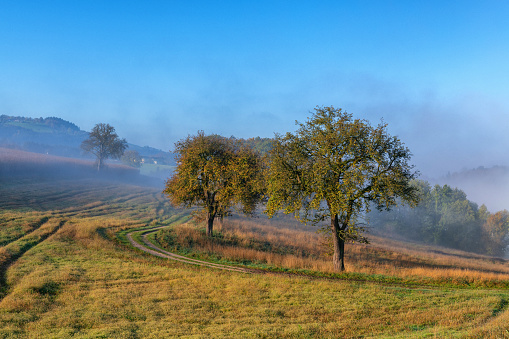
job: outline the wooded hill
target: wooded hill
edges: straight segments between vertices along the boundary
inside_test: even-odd
[[[45,154],[76,158],[88,158],[89,156],[83,154],[80,148],[81,142],[88,137],[88,132],[82,130],[76,125],[70,122],[57,117],[39,118],[33,118],[16,116],[0,115],[0,147],[15,149]],[[128,143],[129,150],[133,150],[149,160],[155,160],[160,164],[174,165],[173,155],[171,153],[147,146],[143,147]]]
[[[485,204],[489,210],[493,211],[509,209],[509,167],[505,166],[501,166],[485,167],[481,166],[477,168],[455,172],[437,180],[436,183],[441,185],[446,184],[452,187],[459,187],[468,195],[469,199],[475,201],[480,205]]]
[[[468,200],[465,192],[457,188],[453,188],[447,185],[442,186],[438,185],[432,186],[426,181],[414,181],[413,184],[419,188],[419,203],[414,209],[407,206],[399,206],[389,212],[372,211],[368,216],[371,226],[375,233],[387,236],[400,236],[410,240],[472,252],[503,257],[508,255],[509,237],[509,213],[506,209],[494,213],[490,212],[485,205],[478,206],[475,202]]]

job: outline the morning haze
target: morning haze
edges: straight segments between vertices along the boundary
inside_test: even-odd
[[[499,1],[282,1],[44,1],[3,1],[0,15],[0,337],[41,338],[99,337],[108,338],[224,337],[405,338],[428,337],[502,338],[509,333],[509,132],[509,25],[509,2]]]
[[[59,1],[51,5],[24,6],[20,1],[3,7],[0,19],[4,42],[0,63],[4,81],[0,86],[0,114],[36,117],[58,116],[88,131],[98,122],[108,123],[132,143],[169,150],[177,140],[199,130],[245,138],[257,136],[268,137],[294,129],[293,120],[303,121],[316,105],[335,105],[375,123],[384,118],[392,133],[399,136],[413,150],[415,163],[425,176],[438,177],[454,171],[481,166],[508,165],[503,153],[509,142],[503,128],[509,124],[507,89],[508,31],[504,29],[507,5],[500,2],[481,4],[472,1],[447,3],[431,2],[417,5],[401,1],[389,5],[370,1],[347,5],[326,1],[317,6],[304,3],[215,4],[195,0],[186,5],[156,1],[151,7],[140,4],[71,4]]]

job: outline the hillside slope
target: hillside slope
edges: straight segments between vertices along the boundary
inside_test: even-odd
[[[76,125],[57,117],[39,118],[31,118],[16,116],[0,115],[0,147],[18,149],[38,153],[77,158],[89,158],[90,156],[84,155],[80,148],[81,142],[88,137],[88,132],[82,130]],[[161,164],[174,165],[173,154],[148,146],[143,147],[128,143],[129,149],[136,151],[150,162],[156,161]]]

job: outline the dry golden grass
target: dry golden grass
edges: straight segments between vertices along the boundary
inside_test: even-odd
[[[302,229],[279,227],[254,220],[227,220],[218,224],[216,228],[221,237],[209,240],[194,224],[181,225],[173,229],[175,239],[179,241],[182,248],[191,246],[195,251],[239,262],[256,262],[283,268],[314,270],[329,273],[334,272],[330,257],[325,256],[324,241],[322,235]],[[369,235],[371,244],[346,244],[346,271],[376,275],[386,275],[404,278],[418,277],[433,280],[449,281],[453,283],[485,285],[489,286],[492,282],[503,282],[509,280],[509,263],[505,260],[449,249],[409,243]],[[156,240],[164,247],[164,229]]]
[[[82,337],[127,338],[131,337],[156,338],[178,336],[217,337],[330,337],[425,337],[436,333],[442,337],[465,337],[472,329],[482,326],[495,318],[492,311],[501,301],[500,292],[422,289],[409,289],[365,283],[358,283],[263,275],[251,275],[218,271],[164,261],[125,251],[100,235],[99,229],[106,227],[118,228],[122,222],[113,218],[97,219],[82,218],[68,221],[58,232],[30,251],[30,255],[16,262],[9,271],[8,280],[13,289],[0,303],[0,335],[23,337]]]
[[[256,275],[222,271],[158,259],[129,248],[115,240],[114,236],[118,231],[142,226],[167,224],[175,213],[156,190],[127,185],[96,183],[87,180],[79,183],[64,181],[48,183],[22,181],[18,184],[0,185],[2,229],[15,229],[26,221],[27,228],[0,248],[4,256],[24,248],[23,243],[34,242],[2,272],[7,288],[0,300],[0,338],[108,338],[227,337],[300,338],[305,337],[328,338],[422,338],[435,336],[441,338],[500,338],[507,334],[509,291],[481,289],[474,290],[434,287],[406,288],[401,286],[355,281],[344,281],[268,274]],[[250,255],[263,255],[263,245],[275,252],[272,260],[284,266],[309,265],[311,259],[328,265],[329,259],[321,257],[320,237],[297,226],[283,228],[284,222],[272,224],[264,220],[244,221],[232,220],[230,225],[226,222],[220,230],[223,234],[231,231],[239,241],[241,249],[256,251]],[[368,263],[374,255],[390,269],[390,258],[406,264],[405,269],[418,269],[423,262],[429,266],[432,262],[454,263],[452,255],[436,253],[428,257],[421,248],[410,246],[416,253],[403,251],[416,263],[409,265],[406,255],[398,257],[382,238],[367,247],[354,245],[349,247],[349,269],[375,269]],[[492,273],[503,273],[503,264],[494,262]],[[50,219],[38,227],[29,226],[46,216]],[[23,202],[19,195],[30,197],[35,203],[30,211],[30,202]],[[182,226],[182,236],[196,234]],[[473,259],[480,266],[485,258],[477,257]],[[241,238],[245,231],[249,238]],[[390,243],[396,249],[399,243]],[[395,263],[392,270],[399,271]]]

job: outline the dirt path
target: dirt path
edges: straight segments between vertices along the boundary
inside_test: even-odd
[[[147,238],[149,234],[157,231],[162,228],[166,227],[168,226],[163,226],[144,231],[134,231],[127,234],[126,236],[130,243],[135,247],[145,252],[153,255],[159,257],[177,261],[185,263],[190,264],[209,267],[223,270],[234,271],[244,273],[255,273],[258,271],[244,268],[213,263],[195,259],[189,258],[173,253],[167,251],[161,248],[150,242]],[[141,244],[135,241],[132,236],[132,235],[136,233],[140,233],[143,244]]]
[[[432,290],[440,287],[432,287],[424,285],[406,286],[403,284],[357,279],[333,277],[316,277],[298,273],[278,272],[272,272],[255,269],[250,269],[233,266],[218,264],[190,258],[169,252],[157,246],[148,240],[147,237],[149,234],[169,226],[162,226],[143,231],[134,231],[127,234],[126,236],[131,245],[145,252],[155,256],[194,265],[203,266],[218,269],[251,274],[275,275],[288,277],[299,278],[327,280],[359,282],[398,287],[403,287],[409,289],[413,289]],[[140,232],[142,244],[139,243],[133,239],[133,234]]]
[[[316,276],[312,276],[305,274],[293,272],[273,272],[257,269],[251,269],[227,265],[218,264],[190,258],[184,256],[169,252],[157,246],[148,240],[148,235],[168,226],[161,226],[142,231],[133,231],[127,234],[126,236],[131,245],[145,252],[158,257],[178,261],[184,263],[218,269],[251,274],[263,274],[283,276],[287,277],[313,279],[356,282],[373,284],[390,287],[414,290],[429,290],[450,289],[450,286],[440,286],[424,284],[419,284],[409,285],[405,282],[393,282],[365,279],[361,279],[350,277],[338,277]],[[133,234],[137,233],[141,235],[141,244],[133,239]],[[492,289],[486,287],[485,290],[502,290],[496,288]]]

